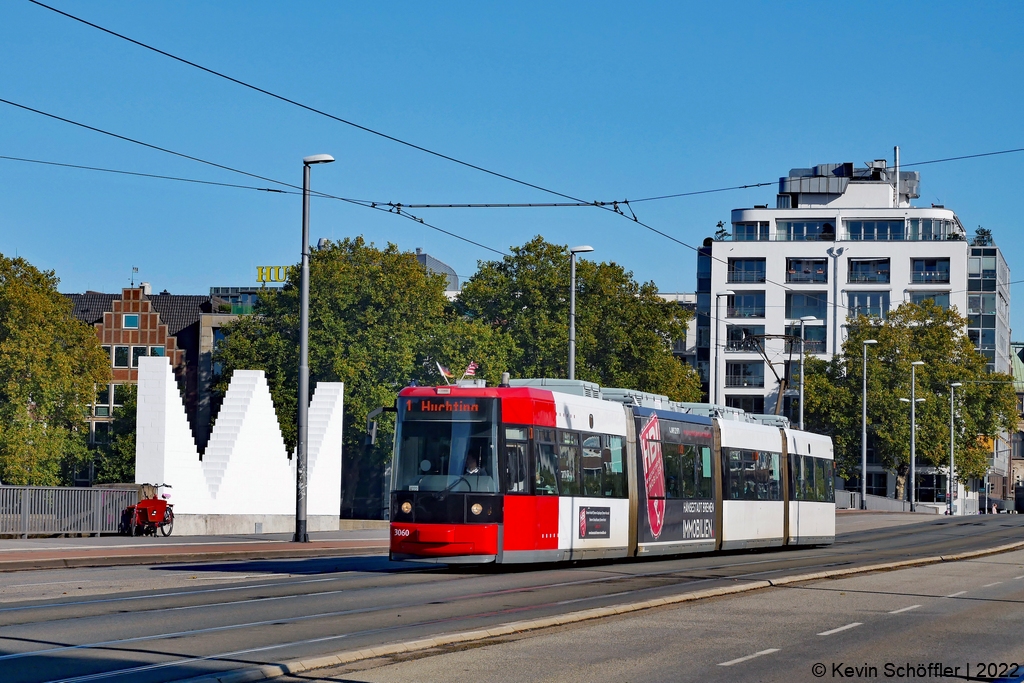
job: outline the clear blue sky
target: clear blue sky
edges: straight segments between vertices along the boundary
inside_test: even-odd
[[[892,157],[893,144],[901,145],[903,163],[1022,147],[1024,6],[1019,3],[535,3],[489,4],[226,2],[129,3],[53,0],[53,5],[119,32],[345,118],[492,169],[586,199],[622,199],[776,180],[792,167]],[[0,97],[264,176],[300,183],[303,155],[332,153],[339,162],[314,169],[314,188],[342,196],[403,203],[552,201],[549,195],[475,172],[300,110],[169,60],[20,0],[0,3]],[[256,265],[295,263],[299,257],[300,198],[0,161],[0,251],[57,271],[64,291],[115,291],[128,284],[132,266],[160,292],[205,293],[209,287],[254,284]],[[594,245],[596,259],[617,261],[665,291],[693,291],[695,253],[603,210],[577,209],[423,210],[418,214],[444,228],[502,250],[541,234],[552,242]],[[1024,252],[1017,213],[1023,153],[922,167],[921,204],[942,203],[956,211],[967,228],[991,228],[1017,279],[1024,279]],[[0,154],[244,184],[249,180],[0,105]],[[410,250],[420,246],[467,276],[493,254],[401,218],[329,200],[316,200],[312,212],[312,240],[357,235]],[[774,186],[637,205],[640,218],[694,246],[736,207],[774,202]],[[1013,302],[1014,338],[1024,337],[1024,301]]]

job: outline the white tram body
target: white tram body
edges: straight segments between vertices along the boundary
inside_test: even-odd
[[[399,394],[391,504],[391,554],[393,558],[445,562],[522,563],[651,556],[832,543],[835,534],[832,443],[829,437],[764,423],[734,410],[670,402],[667,398],[621,389],[605,389],[583,382],[543,379],[514,381],[511,386],[490,388],[480,386],[408,387]]]

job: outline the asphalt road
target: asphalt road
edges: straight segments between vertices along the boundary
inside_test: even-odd
[[[834,547],[705,556],[656,561],[601,563],[494,570],[426,568],[410,563],[391,563],[382,557],[288,560],[18,573],[0,577],[0,677],[3,681],[100,680],[164,681],[265,663],[327,654],[589,608],[635,601],[754,579],[979,549],[1024,540],[1024,515],[932,518],[920,523],[842,533]],[[849,632],[875,633],[864,619],[848,617],[837,606],[793,601],[780,613],[770,607],[775,594],[812,595],[799,589],[773,589],[741,598],[765,605],[717,625],[713,610],[704,629],[675,632],[686,639],[709,643],[740,633],[730,650],[740,657],[760,651],[747,649],[772,639],[750,639],[749,634],[786,635],[783,616],[803,614],[819,619],[831,610],[835,621],[864,623]],[[874,591],[884,588],[893,571],[844,581],[862,581]],[[969,577],[983,577],[1003,564],[979,559]],[[86,595],[76,584],[86,579],[95,583]],[[667,634],[653,628],[646,637],[653,641]],[[1013,576],[983,582],[1000,581],[1015,587]],[[536,667],[525,678],[539,678]],[[788,656],[772,652],[774,662]],[[643,612],[638,620],[661,612]],[[721,598],[705,604],[726,604]]]

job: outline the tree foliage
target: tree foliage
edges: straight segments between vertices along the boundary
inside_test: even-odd
[[[965,331],[967,321],[953,309],[945,310],[928,300],[919,305],[904,302],[881,323],[862,316],[852,323],[841,353],[828,362],[808,357],[806,364],[805,405],[807,429],[832,435],[838,470],[844,477],[859,472],[861,447],[862,353],[864,339],[875,339],[878,343],[868,348],[868,421],[869,443],[873,443],[878,463],[898,474],[898,497],[902,492],[910,460],[910,432],[909,405],[897,399],[911,397],[911,362],[920,360],[926,363],[916,369],[916,397],[926,399],[916,406],[916,451],[918,460],[935,466],[946,466],[949,458],[950,384],[957,381],[964,385],[955,390],[954,428],[956,473],[961,481],[984,476],[991,450],[985,438],[1016,429],[1016,399],[1010,375],[986,373],[987,358],[978,353]]]
[[[98,447],[96,463],[95,483],[124,483],[135,482],[137,407],[137,384],[122,384],[119,389],[122,404],[114,409],[109,443]]]
[[[512,346],[508,336],[481,323],[456,317],[445,295],[445,276],[428,274],[412,253],[401,252],[392,244],[381,250],[357,238],[330,243],[313,251],[311,259],[309,358],[311,392],[319,381],[344,382],[346,477],[345,494],[350,501],[356,484],[351,475],[366,458],[363,447],[367,412],[394,403],[398,391],[413,380],[433,384],[441,382],[436,361],[458,372],[471,361],[479,363],[478,375],[495,384],[508,368]],[[282,431],[290,450],[296,443],[300,292],[298,268],[291,268],[285,287],[262,294],[252,316],[243,317],[226,328],[227,337],[217,350],[217,360],[225,368],[215,389],[225,392],[233,369],[265,369]],[[380,461],[389,457],[391,423],[381,422],[380,446],[367,457]]]
[[[52,271],[40,271],[22,258],[7,258],[0,254],[0,479],[6,484],[54,485],[69,482],[73,468],[87,458],[88,412],[95,395],[95,384],[110,382],[110,358],[103,352],[93,329],[72,317],[72,303],[57,291],[58,279]]]
[[[684,338],[689,314],[683,308],[660,298],[653,282],[638,284],[620,265],[577,259],[576,377],[609,386],[626,387],[668,395],[675,400],[696,401],[700,399],[700,383],[696,372],[672,355],[673,340]],[[538,236],[500,261],[482,262],[478,272],[466,282],[457,301],[457,310],[468,319],[483,321],[515,342],[510,369],[516,377],[567,377],[570,273],[569,252],[565,246],[551,244]]]

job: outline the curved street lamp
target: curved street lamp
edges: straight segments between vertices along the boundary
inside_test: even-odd
[[[300,347],[298,393],[296,464],[296,523],[293,541],[302,543],[309,542],[307,530],[307,467],[308,433],[309,378],[308,355],[309,315],[309,260],[310,254],[309,227],[310,170],[312,165],[334,162],[334,158],[327,154],[319,154],[303,158],[302,234],[301,257],[300,331]]]
[[[877,344],[877,340],[873,339],[863,340],[862,392],[862,423],[861,446],[861,509],[866,509],[867,448],[866,431],[867,399],[867,346]]]

